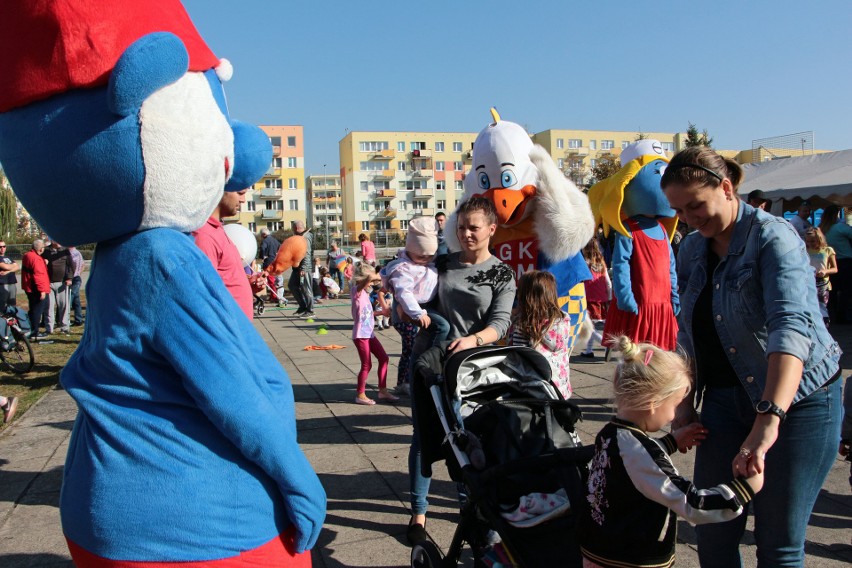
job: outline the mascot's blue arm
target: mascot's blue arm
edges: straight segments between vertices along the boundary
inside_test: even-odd
[[[675,255],[670,243],[669,244],[670,266],[671,292],[671,298],[674,316],[678,316],[680,312],[680,303],[677,284],[677,272]]]
[[[613,293],[619,308],[624,311],[638,314],[638,306],[632,291],[631,280],[631,272],[630,261],[633,251],[633,244],[632,239],[626,237],[617,232],[615,235],[612,257],[612,277]]]
[[[186,389],[205,415],[240,451],[247,459],[259,465],[278,485],[287,507],[287,514],[297,530],[296,547],[299,552],[309,549],[315,544],[324,521],[326,503],[324,490],[297,442],[295,412],[291,385],[282,369],[247,318],[230,318],[232,310],[224,310],[222,305],[206,294],[192,292],[204,289],[201,271],[187,271],[180,279],[180,286],[168,286],[169,297],[159,299],[163,304],[173,306],[168,316],[175,321],[156,335],[158,349],[182,377]],[[188,334],[184,330],[196,328],[196,333]],[[202,333],[207,336],[205,342],[198,341]]]

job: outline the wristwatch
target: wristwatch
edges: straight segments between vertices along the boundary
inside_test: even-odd
[[[760,400],[755,407],[756,412],[759,414],[773,414],[779,417],[781,422],[785,421],[786,416],[786,412],[779,407],[779,406],[768,400]]]
[[[477,334],[473,334],[476,339],[476,346],[482,346],[484,343],[484,339]]]

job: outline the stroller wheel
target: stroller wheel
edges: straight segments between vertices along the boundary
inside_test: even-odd
[[[436,545],[430,541],[424,541],[414,545],[411,552],[411,568],[437,568],[444,565],[444,559],[440,551]]]

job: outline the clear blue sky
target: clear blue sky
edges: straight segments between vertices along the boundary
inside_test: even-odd
[[[215,53],[232,61],[236,73],[227,88],[232,116],[258,124],[300,124],[305,128],[306,174],[319,174],[326,162],[329,174],[339,166],[338,143],[347,130],[396,131],[478,131],[489,122],[488,107],[496,105],[505,119],[523,124],[532,132],[555,128],[676,132],[685,130],[689,120],[710,133],[718,149],[750,149],[752,139],[813,130],[818,149],[852,149],[852,42],[852,6],[846,1],[754,1],[658,2],[539,0],[514,1],[436,0],[430,2],[289,0],[183,0],[189,14]]]

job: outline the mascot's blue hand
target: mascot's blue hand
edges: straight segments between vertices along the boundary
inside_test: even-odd
[[[620,298],[618,301],[618,306],[622,311],[629,312],[635,315],[638,315],[638,306],[633,297],[632,296],[628,298],[627,297],[623,303]]]
[[[312,489],[306,488],[303,494],[290,494],[286,496],[290,520],[296,528],[295,544],[296,552],[301,553],[314,547],[324,523],[326,512],[326,499],[325,492],[316,476],[305,476],[314,479],[317,487]],[[310,482],[306,478],[305,483]]]
[[[675,316],[679,315],[681,309],[679,299],[673,299],[672,302],[673,311]]]

